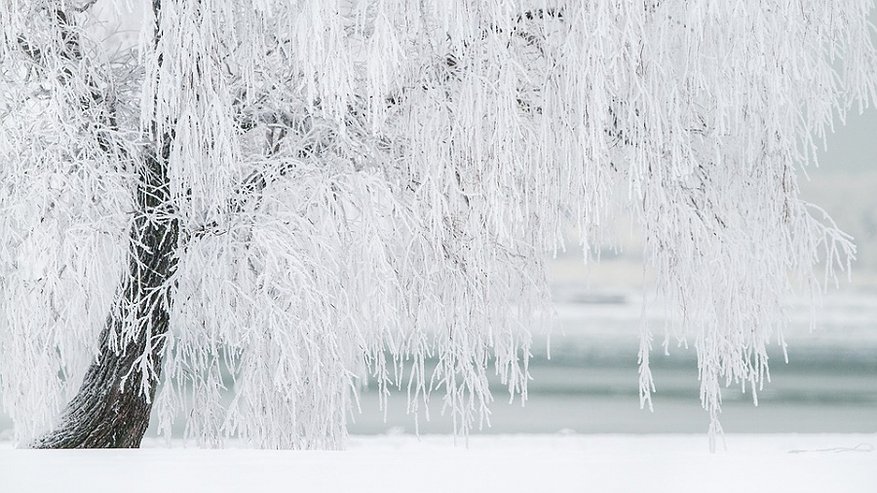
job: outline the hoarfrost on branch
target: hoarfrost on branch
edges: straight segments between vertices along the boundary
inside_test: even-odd
[[[162,376],[155,412],[165,430],[184,411],[188,434],[209,445],[234,435],[266,447],[337,447],[363,382],[408,393],[409,411],[420,414],[431,394],[441,395],[459,433],[488,421],[490,365],[514,396],[526,397],[531,335],[551,317],[543,259],[561,247],[564,227],[575,226],[585,253],[599,244],[619,189],[644,233],[647,260],[677,317],[674,332],[693,340],[698,354],[702,402],[718,432],[722,386],[734,384],[758,391],[768,378],[767,344],[782,337],[781,299],[800,285],[820,291],[819,265],[829,279],[854,256],[853,244],[821,210],[799,199],[798,177],[838,118],[872,103],[876,94],[871,0],[651,1],[297,0],[167,0],[144,2],[140,43],[116,44],[101,38],[92,2],[3,0],[0,4],[0,357],[0,388],[20,441],[27,441],[49,428],[99,351],[98,334],[120,307],[138,184],[152,155],[166,153],[168,196],[143,221],[177,221],[180,236],[173,277],[143,299],[169,309],[171,330],[154,334],[148,320],[123,319],[105,351],[117,350],[144,331],[164,346],[163,360],[146,351],[130,371]],[[651,406],[651,329],[644,326],[640,356],[641,401]],[[234,375],[234,401],[223,402],[223,371]]]

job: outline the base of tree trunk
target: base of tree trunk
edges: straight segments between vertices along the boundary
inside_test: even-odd
[[[124,353],[117,354],[112,352],[105,353],[89,367],[79,391],[67,406],[58,426],[54,430],[38,439],[32,444],[32,448],[138,448],[149,424],[153,398],[159,375],[152,376],[147,396],[140,389],[142,378],[141,372],[134,366],[136,358],[142,354],[137,341],[129,344]],[[101,346],[106,347],[105,335],[101,336]]]
[[[141,173],[137,194],[138,214],[132,226],[129,267],[121,287],[118,309],[110,314],[99,338],[100,355],[89,367],[78,392],[67,406],[56,428],[33,443],[34,448],[138,448],[148,426],[154,394],[160,379],[164,342],[170,323],[171,288],[169,284],[176,267],[179,232],[179,224],[172,211],[163,209],[171,198],[165,166],[169,147],[163,146],[161,158],[151,155],[146,162],[149,166]],[[145,375],[138,364],[139,358],[149,358],[153,369]],[[123,335],[124,348],[116,350],[117,336]],[[129,326],[127,321],[135,321],[136,326]]]

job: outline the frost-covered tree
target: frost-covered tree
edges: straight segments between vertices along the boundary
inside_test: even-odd
[[[231,435],[264,447],[331,447],[339,444],[363,383],[406,392],[413,414],[437,391],[461,433],[487,419],[491,366],[513,395],[526,396],[531,335],[550,315],[543,261],[563,245],[563,228],[574,225],[586,257],[599,242],[613,200],[627,203],[642,227],[648,261],[677,318],[672,333],[693,340],[699,360],[702,402],[717,432],[722,386],[734,384],[754,392],[767,380],[767,344],[782,340],[781,299],[798,287],[820,289],[813,268],[844,266],[854,252],[850,242],[819,209],[799,199],[797,178],[836,119],[875,100],[877,65],[869,16],[872,0],[293,0],[152,0],[132,7],[145,17],[139,43],[116,45],[100,39],[94,0],[1,0],[0,10],[0,389],[20,442],[42,447],[137,447],[152,414],[167,428],[174,416],[185,415],[187,434],[209,445]],[[649,405],[651,329],[644,327],[640,355],[641,400]],[[223,401],[223,372],[235,376],[234,400]]]

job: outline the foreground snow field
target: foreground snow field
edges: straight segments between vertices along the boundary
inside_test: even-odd
[[[63,492],[267,492],[280,491],[348,492],[552,492],[556,491],[741,492],[783,491],[794,492],[877,492],[877,434],[778,435],[727,435],[727,451],[709,454],[705,435],[516,435],[472,436],[467,446],[446,436],[415,437],[408,435],[351,438],[347,451],[271,451],[238,449],[206,450],[178,447],[166,450],[153,441],[141,450],[47,451],[15,450],[8,442],[0,443],[0,490],[4,493]]]

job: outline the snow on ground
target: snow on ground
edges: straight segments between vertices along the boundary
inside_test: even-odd
[[[352,438],[346,451],[274,451],[239,449],[209,450],[177,447],[165,450],[156,441],[139,450],[43,451],[13,449],[10,443],[0,443],[0,490],[4,493],[79,492],[95,493],[124,491],[128,493],[207,492],[430,492],[664,492],[855,492],[872,493],[877,491],[877,434],[777,435],[727,435],[727,451],[709,454],[705,435],[556,435],[472,436],[466,445],[447,436],[414,437],[409,435]]]

